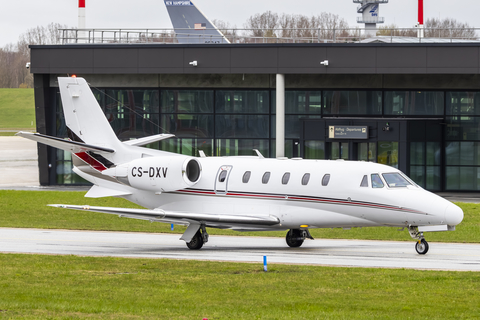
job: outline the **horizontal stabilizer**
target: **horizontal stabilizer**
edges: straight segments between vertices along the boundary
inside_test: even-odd
[[[148,210],[150,209],[136,209],[126,208],[106,207],[73,205],[53,204],[48,206],[70,209],[91,211],[118,215],[132,218],[156,220],[160,222],[164,219],[167,220],[171,219],[176,220],[198,221],[204,223],[217,223],[240,224],[271,225],[275,225],[280,223],[280,221],[277,217],[270,215],[236,215],[214,214],[206,214],[164,211],[160,209]]]
[[[85,195],[85,197],[89,198],[93,198],[110,197],[131,195],[133,193],[126,191],[120,191],[95,185],[91,187],[91,188]]]
[[[123,141],[123,143],[128,145],[135,146],[141,146],[155,142],[170,138],[176,136],[173,134],[156,134],[158,135],[154,135],[132,140]]]
[[[39,142],[53,147],[74,153],[79,153],[89,151],[110,153],[114,153],[115,150],[107,148],[91,145],[80,142],[72,141],[50,136],[37,133],[25,132],[20,131],[15,135]]]

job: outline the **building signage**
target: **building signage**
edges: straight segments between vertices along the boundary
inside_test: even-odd
[[[328,137],[332,139],[368,139],[368,126],[329,126],[329,133]]]

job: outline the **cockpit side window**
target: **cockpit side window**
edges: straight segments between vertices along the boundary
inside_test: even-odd
[[[329,182],[330,178],[330,174],[325,174],[322,179],[322,186],[327,186]]]
[[[384,173],[382,175],[385,180],[387,184],[390,188],[401,187],[405,187],[412,184],[399,173]]]
[[[360,185],[360,187],[368,187],[368,179],[367,175],[364,175]]]
[[[379,174],[371,174],[372,189],[373,188],[383,188],[384,186],[383,182],[380,177]]]

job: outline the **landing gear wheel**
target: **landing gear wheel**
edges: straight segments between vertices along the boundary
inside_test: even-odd
[[[292,229],[290,230],[289,230],[286,236],[286,241],[288,246],[291,247],[299,247],[303,244],[304,240],[304,239],[301,235],[301,233],[299,229]]]
[[[415,246],[415,250],[416,248],[417,253],[423,255],[427,253],[429,249],[429,246],[426,240],[424,239],[418,240]]]
[[[200,231],[197,231],[197,232],[193,238],[192,237],[191,241],[186,243],[188,248],[192,250],[197,250],[201,249],[204,243],[202,235]]]

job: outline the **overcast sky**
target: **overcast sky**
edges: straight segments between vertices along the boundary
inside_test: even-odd
[[[357,27],[356,18],[361,15],[355,12],[358,4],[354,4],[352,0],[272,0],[267,1],[255,0],[193,0],[209,19],[219,19],[241,28],[246,20],[252,15],[270,10],[277,13],[301,14],[309,16],[323,12],[328,12],[336,14],[345,19],[351,27]],[[78,0],[1,0],[3,4],[0,8],[0,48],[9,43],[16,43],[20,34],[37,26],[45,26],[53,22],[76,27],[78,22]],[[172,28],[163,0],[137,0],[133,1],[119,0],[86,0],[86,28]],[[425,19],[434,17],[441,18],[450,17],[480,28],[479,18],[480,0],[424,0]],[[385,25],[394,23],[400,27],[413,27],[417,20],[417,12],[418,0],[392,0],[387,4],[380,5],[380,17],[385,17]]]

